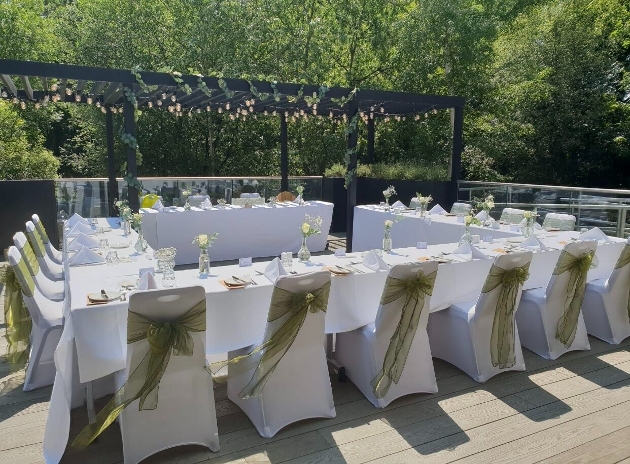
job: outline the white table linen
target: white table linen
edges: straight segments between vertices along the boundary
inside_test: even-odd
[[[286,251],[297,252],[301,245],[300,227],[306,215],[322,217],[321,234],[310,237],[307,242],[310,251],[317,252],[325,249],[332,218],[333,204],[319,201],[313,201],[301,206],[291,203],[284,203],[274,207],[267,205],[255,205],[251,208],[229,206],[224,209],[213,208],[209,210],[194,208],[187,212],[180,208],[171,212],[142,209],[143,223],[143,236],[152,248],[174,247],[177,249],[176,264],[186,264],[197,263],[199,256],[199,248],[191,243],[197,234],[219,232],[219,238],[209,250],[211,261],[221,261],[249,257],[267,257],[276,256]]]
[[[434,214],[427,215],[424,219],[415,215],[413,211],[405,210],[401,215],[403,219],[394,225],[390,233],[394,248],[415,247],[418,242],[425,242],[429,245],[441,244],[458,242],[464,233],[464,223],[457,223],[457,217]],[[393,219],[397,216],[394,212],[387,212],[378,207],[362,206],[356,206],[354,212],[353,238],[352,247],[353,251],[365,251],[376,248],[381,248],[384,234],[384,220]],[[482,239],[486,236],[491,236],[496,239],[504,237],[518,236],[522,233],[510,230],[510,226],[502,225],[498,230],[487,227],[471,226],[471,234],[479,234]]]

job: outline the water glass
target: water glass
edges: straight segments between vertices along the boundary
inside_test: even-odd
[[[108,250],[109,252],[109,243],[108,239],[100,239],[99,242],[99,249],[100,251],[106,253]]]
[[[118,253],[115,251],[111,251],[107,254],[106,259],[107,264],[112,265],[117,264],[119,261]]]
[[[98,219],[96,218],[91,218],[90,221],[91,226],[93,230],[97,230],[98,226]]]
[[[173,269],[171,268],[164,268],[163,271],[162,282],[162,286],[165,288],[170,288],[175,287],[176,283],[175,278],[175,273]]]
[[[282,252],[281,255],[281,262],[283,266],[288,273],[292,273],[292,265],[293,259],[292,252]]]

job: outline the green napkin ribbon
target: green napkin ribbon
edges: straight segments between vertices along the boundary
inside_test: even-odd
[[[227,378],[232,378],[255,369],[250,381],[239,394],[240,398],[245,399],[260,396],[267,382],[284,356],[295,340],[306,319],[308,313],[326,312],[330,288],[330,281],[321,287],[309,292],[295,293],[276,287],[273,292],[267,321],[278,325],[271,331],[268,339],[245,355],[236,357],[226,361],[213,363],[210,368],[211,372],[215,374],[223,367],[228,366],[228,373]]]
[[[514,346],[515,342],[515,314],[518,292],[529,276],[530,261],[525,265],[508,270],[503,269],[493,264],[482,289],[482,293],[487,293],[501,286],[494,315],[490,344],[491,358],[492,365],[501,369],[513,367],[516,362]]]
[[[178,356],[192,356],[194,345],[190,332],[202,332],[206,330],[206,303],[205,298],[176,320],[171,322],[156,322],[142,315],[128,310],[127,337],[127,343],[130,344],[147,339],[150,349],[129,377],[126,382],[108,403],[97,415],[94,423],[86,426],[73,441],[72,446],[79,449],[85,448],[111,424],[130,403],[139,399],[139,410],[151,410],[157,408],[159,384],[168,365],[171,355]]]
[[[556,339],[563,343],[566,348],[570,347],[574,340],[577,329],[577,325],[581,307],[584,296],[588,270],[592,267],[592,261],[595,254],[595,250],[584,253],[577,257],[563,250],[553,272],[553,275],[559,275],[569,271],[570,274],[566,291],[566,297],[564,305],[564,311],[557,324],[556,333]]]
[[[404,298],[400,319],[392,337],[385,355],[382,368],[370,384],[376,397],[383,398],[388,392],[392,382],[397,384],[401,377],[418,325],[426,295],[431,295],[434,287],[437,270],[426,276],[420,269],[413,278],[405,279],[399,279],[388,276],[380,301],[381,305],[387,305],[399,299]]]
[[[630,245],[626,244],[623,249],[615,265],[615,269],[619,269],[624,267],[630,263]],[[629,292],[627,304],[627,309],[629,320],[630,318],[630,290]]]
[[[27,286],[22,286],[15,272],[23,272],[29,279],[30,277],[22,259],[21,261],[22,269],[16,271],[11,265],[6,265],[0,268],[0,282],[5,286],[4,305],[4,316],[6,327],[5,337],[7,342],[7,347],[6,358],[10,365],[11,372],[15,372],[22,369],[28,361],[30,348],[30,337],[32,326],[32,321],[28,310],[23,299],[22,293],[28,296],[32,296],[32,289]],[[31,278],[30,282],[35,286]]]

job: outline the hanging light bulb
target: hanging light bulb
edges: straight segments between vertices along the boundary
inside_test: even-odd
[[[163,105],[163,101],[162,100],[158,100],[157,103],[158,107],[161,107]]]
[[[13,105],[14,104],[18,104],[19,102],[19,101],[15,96],[12,100]]]
[[[53,83],[50,88],[50,89],[52,92],[56,92],[58,88],[58,85],[55,83]]]
[[[390,120],[390,118],[389,117],[385,117],[384,121],[385,119],[385,122],[389,122]]]
[[[428,118],[429,114],[428,116],[428,113],[426,113],[424,114],[425,118]]]
[[[1,96],[3,97],[1,98],[6,98],[8,97],[8,93],[6,91],[2,91]]]
[[[369,116],[370,119],[374,119],[374,114],[372,111]]]
[[[275,109],[272,113],[272,116],[275,116],[273,117],[277,116],[277,112]]]
[[[332,118],[333,118],[333,113],[331,110],[329,113],[329,117]]]
[[[192,118],[193,114],[192,111],[189,111],[188,114],[189,118]]]
[[[218,111],[219,115],[220,114],[224,111],[223,110],[220,106],[217,111]]]
[[[87,97],[86,102],[88,102],[86,103],[90,105],[94,102],[93,101],[92,97]]]
[[[230,103],[228,102],[225,106],[226,111],[227,110],[230,110]]]
[[[175,108],[172,106],[168,106],[168,110],[170,113],[174,113],[173,112]]]
[[[291,122],[295,122],[296,120],[295,116],[291,116]]]
[[[95,105],[98,109],[99,107],[100,109],[101,105],[100,101],[97,101]]]
[[[181,110],[181,105],[178,101],[178,103],[176,103],[175,108],[179,113]]]
[[[107,111],[105,107],[101,107],[101,111],[104,115]]]
[[[66,95],[69,96],[72,94],[72,89],[69,87],[68,86],[65,90]]]
[[[201,109],[199,108],[197,108],[196,111],[197,114],[200,114],[201,113]]]
[[[154,107],[153,106],[153,103],[150,101],[147,102],[147,107],[150,108]]]
[[[250,105],[249,110],[250,113],[254,111],[254,107],[252,105],[251,107]]]
[[[421,118],[420,117],[417,113],[414,118],[415,121],[417,121]]]
[[[361,118],[364,118],[365,114],[362,110],[359,114]]]
[[[434,108],[433,110],[433,114],[437,114],[438,112],[438,110]]]
[[[209,104],[206,108],[206,112],[210,112],[211,111],[211,107]]]
[[[230,120],[234,120],[235,119],[233,114],[230,114],[229,116]]]
[[[266,116],[268,116],[268,111],[266,110],[264,110],[263,114]]]
[[[313,105],[313,110],[317,110],[317,103],[316,103],[314,104]]]
[[[250,105],[250,100],[246,100],[245,103],[245,104],[248,108]]]
[[[81,102],[81,98],[82,99],[80,95],[75,95],[75,102]]]
[[[34,106],[35,106],[36,109],[39,109],[41,106],[39,102],[36,102]]]
[[[164,100],[167,98],[167,94],[166,93],[162,93],[161,95],[161,99]]]
[[[256,100],[253,98],[250,100],[250,102],[252,106],[255,105]]]
[[[383,111],[385,111],[383,107],[380,107],[380,112],[383,113],[385,112]]]
[[[317,111],[314,107],[312,113],[313,115],[317,115]]]
[[[288,117],[289,116],[289,112],[287,111],[285,111],[284,114],[285,117]]]
[[[175,102],[177,98],[175,94],[174,94],[172,95],[171,96],[171,101],[174,102]]]
[[[300,109],[299,112],[300,115],[304,115],[304,110],[302,109]]]

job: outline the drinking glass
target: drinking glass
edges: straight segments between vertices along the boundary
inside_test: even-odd
[[[292,252],[282,252],[281,255],[281,262],[283,266],[288,273],[292,273],[292,265],[293,259]]]
[[[109,252],[109,243],[108,239],[100,239],[99,242],[99,249],[100,251],[106,253],[108,250]]]
[[[173,269],[171,268],[167,268],[163,269],[162,281],[162,285],[164,288],[168,288],[175,287],[176,283],[175,278],[175,273]]]
[[[109,251],[109,252],[106,257],[106,260],[107,264],[112,265],[117,264],[119,261],[118,253],[115,251]]]

